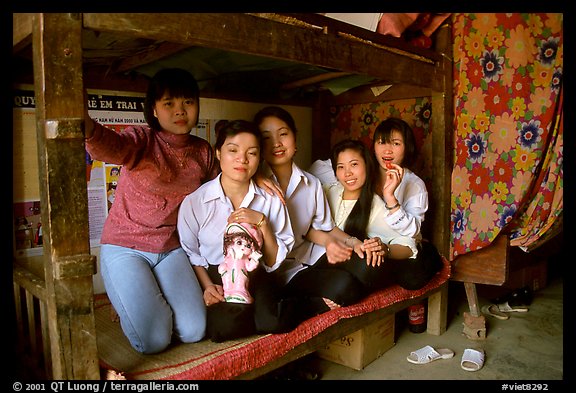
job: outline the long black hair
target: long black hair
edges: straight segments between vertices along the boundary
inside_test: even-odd
[[[154,115],[154,108],[156,101],[162,98],[166,92],[172,97],[192,98],[196,101],[199,108],[199,87],[195,78],[188,71],[177,68],[168,68],[158,71],[150,81],[144,103],[144,116],[147,123],[152,129],[158,130],[162,129],[157,119]]]
[[[374,196],[376,172],[376,166],[373,154],[367,146],[359,140],[346,139],[337,143],[332,149],[332,166],[335,173],[339,154],[346,150],[352,150],[358,152],[364,160],[366,168],[366,181],[362,187],[360,195],[356,203],[347,218],[343,230],[349,235],[357,237],[359,239],[367,239],[367,228],[370,216]]]

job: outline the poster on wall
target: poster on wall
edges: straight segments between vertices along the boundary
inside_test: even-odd
[[[99,246],[103,226],[109,210],[113,205],[117,183],[121,172],[121,165],[93,160],[87,152],[86,155],[89,222],[90,243],[91,247]],[[103,125],[120,133],[128,126],[146,124],[143,112],[144,96],[136,96],[101,94],[88,94],[88,112],[91,118]]]
[[[15,257],[21,257],[38,255],[42,255],[42,249],[43,241],[41,217],[40,200],[34,201],[17,202],[13,203],[14,231]]]
[[[14,217],[15,257],[23,257],[42,255],[42,229],[40,209],[36,139],[34,92],[30,89],[15,89],[13,96],[14,143],[13,150],[14,178],[13,213]],[[121,165],[93,160],[86,151],[86,167],[90,246],[95,247],[99,246],[103,226],[115,197],[115,192],[122,169]],[[118,132],[122,132],[128,126],[145,124],[143,110],[144,96],[104,92],[100,94],[88,94],[88,111],[90,116],[101,124]],[[213,145],[215,141],[215,125],[219,120],[199,119],[197,127],[191,130],[191,134],[204,138]]]
[[[40,198],[38,182],[25,181],[26,177],[38,179],[38,163],[36,141],[35,97],[32,91],[20,90],[15,90],[13,96],[13,201],[12,208],[14,256],[18,258],[41,255],[43,250],[43,242],[41,217]]]

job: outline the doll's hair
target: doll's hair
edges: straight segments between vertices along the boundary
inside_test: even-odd
[[[262,233],[259,228],[254,225],[246,223],[238,223],[235,222],[228,224],[224,233],[224,237],[223,248],[224,256],[226,256],[228,247],[239,237],[243,238],[250,242],[255,251],[260,251],[263,243],[263,238]]]
[[[227,254],[228,248],[239,238],[245,239],[251,245],[253,249],[258,250],[258,246],[254,238],[252,238],[249,234],[241,232],[235,232],[233,233],[229,233],[224,235],[223,251],[225,257]]]
[[[157,130],[162,129],[157,119],[154,115],[154,109],[155,103],[167,93],[170,97],[179,98],[187,98],[194,99],[199,107],[199,87],[196,80],[192,74],[185,70],[177,68],[167,68],[159,71],[153,76],[149,83],[144,105],[144,116],[146,121],[151,128]],[[195,123],[199,120],[197,116]]]

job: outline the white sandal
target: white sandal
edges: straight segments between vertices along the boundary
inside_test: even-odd
[[[508,301],[503,303],[497,305],[497,306],[500,312],[520,312],[524,313],[529,311],[529,308],[525,306],[510,306]]]
[[[472,371],[472,372],[480,370],[483,366],[485,357],[484,350],[466,349],[465,350],[462,357],[461,364],[462,369],[468,371]]]
[[[482,313],[486,315],[489,315],[501,320],[507,320],[511,317],[509,315],[503,312],[499,309],[498,305],[492,304],[488,305],[486,305],[481,308]]]
[[[417,364],[426,364],[439,359],[448,359],[454,357],[454,352],[449,349],[439,349],[437,350],[432,347],[428,345],[413,352],[406,358],[410,363]]]

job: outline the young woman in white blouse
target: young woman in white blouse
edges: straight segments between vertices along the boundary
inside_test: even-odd
[[[261,265],[255,272],[269,273],[277,269],[294,246],[294,237],[288,212],[281,199],[264,191],[255,184],[252,177],[256,174],[260,160],[261,133],[251,122],[242,120],[226,122],[219,130],[214,148],[222,171],[215,179],[204,184],[184,199],[179,210],[177,226],[181,244],[189,258],[203,290],[203,298],[208,309],[207,336],[215,342],[245,336],[254,333],[253,309],[251,304],[230,303],[225,302],[221,278],[218,272],[218,265],[223,262],[223,237],[226,226],[231,222],[243,222],[258,226],[262,232],[263,241]],[[260,280],[251,278],[250,283],[251,293]]]
[[[377,206],[383,201],[382,220],[386,227],[398,235],[412,237],[416,245],[416,251],[411,260],[418,260],[418,267],[414,269],[415,263],[407,264],[396,264],[395,275],[399,284],[407,289],[417,289],[423,286],[442,266],[441,258],[433,245],[422,239],[421,229],[428,206],[428,195],[425,183],[408,168],[417,160],[417,151],[414,134],[410,126],[403,120],[396,118],[388,118],[378,125],[373,136],[372,149],[376,165],[375,176],[369,180],[373,181],[374,192],[380,196]],[[333,185],[339,181],[335,175],[336,168],[332,165],[334,154],[331,159],[324,161],[316,161],[310,170],[314,174],[321,174],[324,185]],[[394,255],[388,259],[399,260],[402,255]],[[401,273],[406,266],[407,271]],[[334,203],[340,206],[340,201]],[[352,203],[344,201],[343,204]],[[336,150],[341,149],[335,146]]]
[[[255,290],[255,304],[256,326],[261,333],[289,331],[306,318],[328,310],[333,303],[348,304],[358,299],[356,293],[362,290],[360,283],[349,277],[348,273],[332,270],[323,275],[314,276],[314,282],[331,283],[339,283],[338,286],[330,284],[322,293],[327,296],[307,296],[309,287],[314,284],[300,278],[303,272],[326,254],[334,261],[344,262],[352,256],[353,249],[344,242],[351,237],[336,227],[325,195],[320,180],[298,167],[294,160],[297,149],[296,139],[297,129],[292,116],[285,109],[275,106],[262,108],[254,117],[254,122],[260,129],[263,135],[262,155],[271,178],[283,192],[295,236],[295,244],[287,258],[268,280],[268,285],[259,285]],[[365,247],[359,247],[356,251],[362,258],[365,254],[372,258],[379,258],[382,245],[376,240],[368,240]],[[321,244],[315,244],[305,236],[311,229],[327,236],[318,235],[317,240]]]
[[[428,195],[425,182],[409,169],[415,163],[417,156],[416,143],[412,129],[406,122],[398,118],[388,118],[380,123],[375,130],[372,141],[373,150],[378,166],[378,174],[375,187],[376,192],[386,203],[389,213],[386,217],[386,222],[396,231],[401,234],[414,237],[420,242],[421,236],[421,226],[428,208]]]
[[[426,281],[429,276],[441,268],[442,264],[440,255],[432,244],[424,239],[421,232],[424,219],[429,206],[427,189],[424,181],[409,169],[416,162],[418,153],[414,134],[412,129],[407,122],[399,118],[391,117],[381,122],[376,128],[372,140],[373,153],[378,164],[378,175],[376,179],[376,193],[385,201],[388,213],[385,217],[386,223],[399,234],[413,237],[416,241],[419,252],[419,258],[427,269],[421,271],[421,277],[417,277],[417,271],[413,272],[414,280],[413,284],[405,283],[411,287],[418,287],[422,281]]]
[[[375,130],[372,140],[372,146],[375,160],[378,165],[375,180],[375,192],[386,202],[390,210],[386,218],[387,223],[401,234],[415,237],[418,242],[421,237],[420,231],[425,214],[428,209],[428,195],[426,186],[422,179],[409,169],[417,159],[417,148],[414,134],[412,128],[404,121],[398,118],[388,118],[380,123]],[[319,178],[323,184],[332,184],[338,181],[335,175],[331,159],[315,161],[309,169],[310,173]]]
[[[414,290],[423,287],[442,266],[440,261],[429,258],[423,258],[419,251],[415,237],[401,234],[386,222],[391,207],[375,192],[377,165],[369,148],[361,141],[348,139],[338,143],[333,147],[331,160],[338,182],[325,185],[324,188],[337,226],[351,236],[346,242],[356,250],[362,247],[366,239],[377,239],[384,244],[383,258],[371,261],[360,257],[354,252],[349,260],[342,262],[331,261],[327,258],[321,258],[312,268],[305,272],[310,283],[308,296],[327,296],[326,290],[333,286],[338,287],[338,282],[323,283],[319,281],[314,285],[314,276],[321,276],[320,272],[335,270],[348,273],[350,277],[361,283],[362,290],[354,294],[357,301],[368,294],[396,283],[405,289]],[[398,180],[390,176],[385,183],[385,187]],[[326,233],[314,232],[308,236],[326,236]]]

